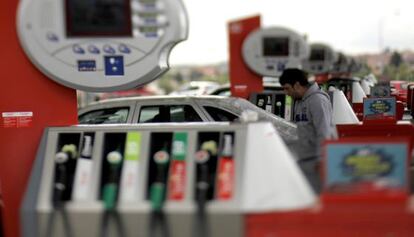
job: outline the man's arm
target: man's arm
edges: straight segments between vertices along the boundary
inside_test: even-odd
[[[312,104],[308,108],[310,111],[312,118],[312,123],[315,129],[316,134],[317,144],[319,144],[318,149],[318,153],[320,156],[320,148],[323,141],[330,138],[334,138],[336,133],[333,129],[336,129],[332,125],[332,106],[330,102],[327,98],[322,95],[314,95],[310,102]]]

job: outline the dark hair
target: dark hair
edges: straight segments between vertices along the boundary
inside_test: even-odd
[[[291,68],[292,69],[285,69],[279,79],[279,83],[283,86],[285,84],[289,84],[292,86],[297,82],[299,82],[300,85],[305,86],[309,86],[308,77],[308,76],[307,72],[304,71],[299,69],[295,69]]]

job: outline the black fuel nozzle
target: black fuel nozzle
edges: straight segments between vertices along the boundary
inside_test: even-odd
[[[73,144],[69,144],[63,146],[60,152],[56,153],[54,158],[55,164],[55,178],[53,186],[53,198],[52,202],[55,207],[61,206],[65,200],[69,190],[68,189],[70,186],[69,181],[70,183],[69,177],[70,167],[72,160],[76,158],[77,150],[76,146]]]

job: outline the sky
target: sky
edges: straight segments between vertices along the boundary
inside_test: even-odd
[[[210,0],[206,1],[196,0],[182,0],[186,8],[189,22],[189,35],[187,40],[175,46],[170,56],[170,65],[203,65],[214,64],[228,60],[228,47],[227,26],[228,22],[260,14],[262,27],[283,26],[295,31],[300,34],[307,35],[308,43],[320,42],[328,44],[336,50],[347,54],[376,53],[387,47],[393,50],[414,49],[414,0],[408,0]]]

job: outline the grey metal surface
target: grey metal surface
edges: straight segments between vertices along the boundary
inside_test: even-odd
[[[29,180],[26,192],[24,196],[20,212],[20,219],[22,223],[21,227],[23,236],[37,236],[38,230],[37,231],[38,226],[36,212],[38,193],[42,176],[42,172],[45,152],[47,144],[47,139],[48,129],[45,129],[42,136],[38,149]]]

